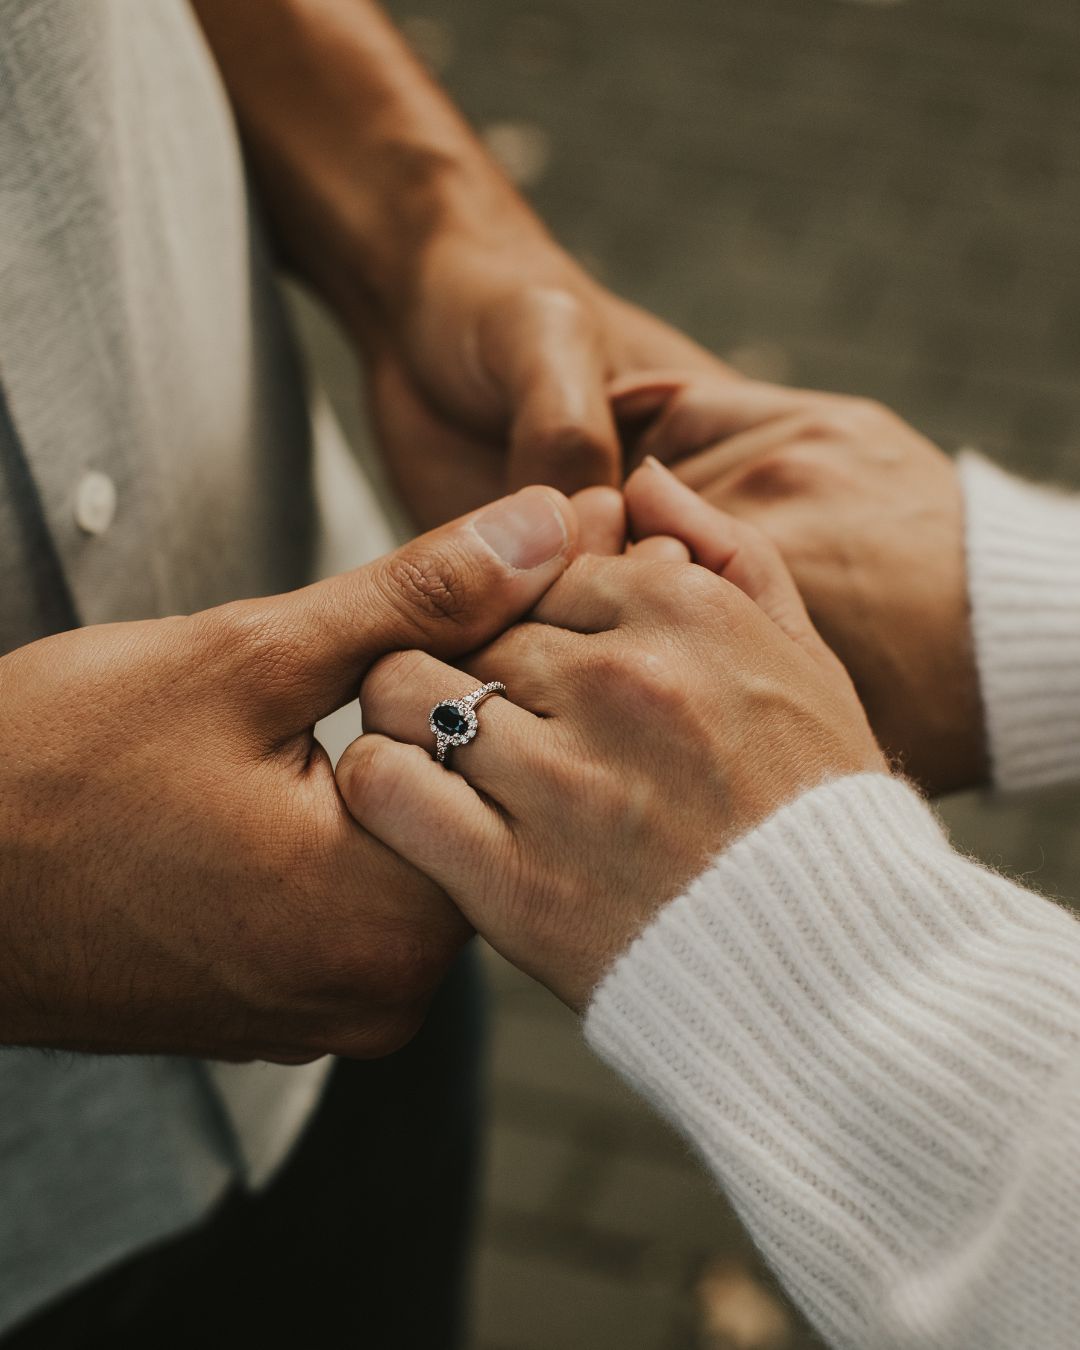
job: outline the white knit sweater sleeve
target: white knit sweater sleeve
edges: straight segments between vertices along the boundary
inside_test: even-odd
[[[1004,790],[1023,789],[1057,782],[1080,781],[1080,496],[1057,493],[1016,480],[978,455],[963,454],[959,468],[966,503],[968,572],[974,634],[995,783]]]
[[[587,1012],[586,1033],[593,1046],[692,1140],[786,1286],[832,1346],[860,1350],[1073,1350],[1080,1342],[1080,925],[1067,912],[955,853],[925,803],[903,783],[879,774],[835,780],[802,796],[735,844],[647,929],[602,981]]]

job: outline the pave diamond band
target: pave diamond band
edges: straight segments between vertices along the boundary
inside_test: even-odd
[[[429,727],[436,739],[435,758],[439,763],[445,763],[448,752],[452,747],[463,746],[476,737],[478,729],[478,722],[475,710],[482,701],[493,694],[506,694],[506,687],[502,682],[493,681],[475,689],[461,699],[441,701],[433,707],[429,716]]]

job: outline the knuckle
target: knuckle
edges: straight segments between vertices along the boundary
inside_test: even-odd
[[[881,426],[892,414],[877,400],[861,396],[835,396],[808,414],[801,432],[803,438],[810,440],[841,441],[863,438],[871,431]]]
[[[812,490],[819,481],[823,466],[816,446],[793,444],[767,454],[747,466],[739,477],[737,488],[739,493],[759,500],[772,501],[803,495]],[[800,432],[812,440],[835,437],[835,429],[824,430],[816,423],[818,429],[808,426]]]
[[[645,652],[635,665],[633,673],[632,693],[639,707],[648,713],[659,713],[665,716],[682,707],[686,703],[687,693],[685,676],[675,660],[666,653]]]
[[[589,310],[576,292],[566,285],[536,283],[525,286],[520,293],[520,301],[523,305],[531,307],[551,324],[558,323],[565,334],[574,331],[587,331],[590,325]]]
[[[706,624],[723,632],[730,623],[743,598],[737,586],[697,565],[684,568],[678,600],[679,607],[678,622],[680,627],[689,628]]]
[[[685,560],[638,558],[632,554],[627,558],[606,561],[618,563],[610,572],[610,583],[615,594],[637,601],[650,616],[663,622],[680,615],[685,608],[684,589],[692,572],[702,570],[695,569]],[[703,573],[706,578],[711,574]]]
[[[617,647],[605,645],[589,652],[581,658],[578,674],[582,682],[592,687],[606,688],[609,682],[618,682],[624,679],[627,673],[628,663],[633,661],[635,649],[624,643]]]
[[[342,765],[339,761],[339,788],[350,812],[359,824],[377,828],[377,822],[391,819],[400,813],[415,810],[415,803],[411,798],[409,758],[427,765],[430,760],[429,752],[421,746],[397,742],[377,734],[365,734],[354,744],[355,754],[347,750],[343,757],[345,772],[344,781],[341,776]]]
[[[679,569],[679,583],[673,590],[682,614],[693,613],[700,607],[712,607],[726,601],[726,588],[721,578],[702,566],[682,564]]]
[[[606,779],[606,773],[602,765],[586,753],[581,755],[548,757],[540,764],[532,766],[534,775],[544,781],[551,792],[551,800],[557,803],[560,813],[565,809],[566,803],[592,803],[594,789],[598,789]]]
[[[392,603],[419,619],[422,625],[465,622],[471,615],[471,594],[469,570],[464,560],[448,551],[422,551],[415,548],[388,558],[384,570],[384,584]]]
[[[384,655],[370,667],[362,683],[359,697],[362,711],[368,713],[376,712],[401,686],[415,686],[428,659],[423,653],[414,649],[404,649]]]
[[[599,826],[607,826],[618,820],[622,816],[626,794],[626,786],[623,777],[610,763],[594,762],[580,778],[576,790],[591,819]]]
[[[573,288],[558,284],[531,284],[521,288],[516,299],[517,315],[525,324],[531,333],[544,335],[550,339],[578,345],[589,340],[595,328],[591,309]]]
[[[377,736],[363,735],[346,748],[339,760],[335,773],[338,787],[351,813],[361,824],[371,802],[377,799],[381,800],[392,787],[396,778],[391,761],[393,747],[391,743]]]
[[[630,705],[643,712],[669,712],[683,703],[686,696],[685,678],[672,654],[644,644],[627,643],[598,653],[587,663],[588,681],[592,688],[603,687],[606,696],[622,706]]]
[[[832,441],[843,431],[842,417],[835,405],[830,403],[810,410],[792,422],[790,429],[790,441],[786,449],[790,450],[791,445],[799,443],[809,444]],[[779,451],[777,457],[782,457],[784,451]]]
[[[691,384],[678,391],[669,401],[655,428],[655,441],[672,453],[676,453],[701,448],[715,438],[714,431],[716,423],[715,402],[711,391]]]
[[[703,615],[710,615],[723,606],[726,588],[724,582],[708,569],[693,563],[655,560],[650,563],[650,577],[637,591],[644,603],[643,610],[649,632],[661,637],[664,643],[669,641],[672,633],[699,625]],[[662,660],[662,649],[654,655]]]
[[[861,396],[845,400],[848,421],[860,430],[871,429],[894,419],[896,415],[882,403],[872,398]]]
[[[564,591],[569,591],[576,587],[586,590],[590,588],[607,588],[611,594],[616,594],[627,584],[633,568],[641,569],[641,564],[630,558],[583,553],[574,558],[564,574],[554,585]]]
[[[637,558],[632,553],[627,557],[614,560],[605,558],[613,582],[627,594],[636,595],[644,594],[650,598],[661,597],[671,591],[673,567],[670,563],[662,562],[658,566],[656,560]]]
[[[550,486],[573,490],[607,481],[614,472],[614,454],[610,445],[586,427],[572,422],[546,428],[537,435],[532,447],[536,462],[533,466],[547,474]]]

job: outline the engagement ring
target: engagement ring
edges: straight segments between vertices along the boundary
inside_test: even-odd
[[[506,693],[506,687],[502,682],[494,681],[481,686],[459,700],[445,700],[435,705],[429,716],[429,726],[436,739],[435,758],[440,763],[445,763],[449,748],[465,745],[477,736],[478,722],[475,709],[483,700],[492,695]]]

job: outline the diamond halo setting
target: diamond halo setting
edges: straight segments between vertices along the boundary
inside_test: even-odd
[[[429,728],[436,739],[435,758],[439,763],[444,763],[451,748],[464,746],[477,736],[479,725],[475,709],[486,698],[494,694],[506,694],[506,686],[497,680],[479,687],[463,697],[455,700],[442,700],[433,707],[429,715]]]

